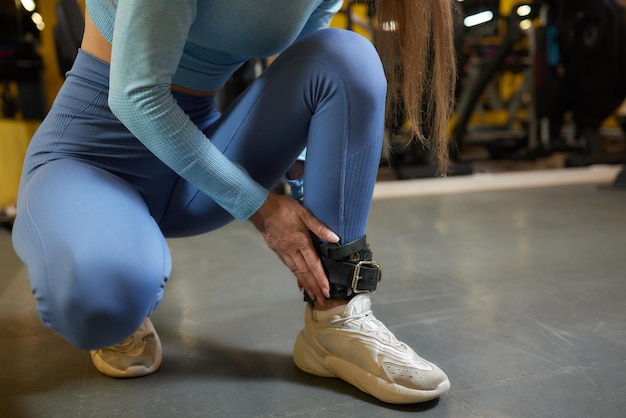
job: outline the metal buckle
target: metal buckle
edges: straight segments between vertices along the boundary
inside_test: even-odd
[[[376,284],[380,283],[381,275],[381,267],[377,262],[373,261],[369,261],[363,260],[365,261],[360,261],[356,264],[353,276],[351,288],[354,293],[363,293],[368,292],[373,293],[377,289],[371,290],[357,290],[358,281],[364,278],[360,276],[361,266],[367,266],[376,268],[377,272]]]

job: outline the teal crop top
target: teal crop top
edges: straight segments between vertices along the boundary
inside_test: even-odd
[[[264,203],[269,192],[255,181],[241,168],[229,161],[187,117],[172,96],[170,85],[175,84],[188,88],[205,92],[219,90],[236,69],[250,57],[267,57],[281,52],[299,37],[328,26],[333,15],[341,8],[343,0],[86,0],[87,11],[99,30],[112,44],[109,99],[111,109],[124,125],[152,152],[169,167],[209,196],[240,221],[247,219]]]

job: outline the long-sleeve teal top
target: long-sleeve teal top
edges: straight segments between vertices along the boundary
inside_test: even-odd
[[[201,92],[218,91],[234,71],[250,57],[267,57],[281,52],[299,37],[328,26],[333,15],[341,8],[342,0],[86,0],[87,11],[99,30],[112,44],[110,75],[109,105],[116,116],[152,153],[177,173],[212,198],[238,220],[245,220],[258,210],[267,198],[268,191],[256,182],[240,167],[228,160],[192,122],[177,104],[171,93],[171,83]]]

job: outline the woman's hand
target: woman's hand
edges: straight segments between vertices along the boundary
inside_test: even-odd
[[[315,218],[310,211],[289,197],[274,194],[270,193],[269,197],[257,212],[253,215],[249,219],[261,234],[270,249],[274,251],[282,262],[290,269],[297,279],[299,288],[305,290],[310,297],[323,305],[323,300],[330,296],[330,287],[319,257],[316,252],[310,235],[310,231],[322,240],[335,243],[339,241],[339,237],[325,225]]]

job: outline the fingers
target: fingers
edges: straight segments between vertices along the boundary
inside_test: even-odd
[[[269,248],[273,250],[279,258],[293,273],[296,277],[300,288],[306,291],[308,295],[321,303],[326,298],[330,297],[330,286],[318,255],[314,248],[310,233],[311,232],[324,241],[334,243],[339,241],[339,237],[329,228],[321,222],[306,208],[287,197],[270,194],[263,206],[249,219],[264,238]]]
[[[298,262],[304,261],[305,265],[298,264],[302,271],[303,285],[309,296],[313,298],[323,305],[323,300],[330,297],[330,286],[321,262],[311,239],[307,234],[306,241],[299,248],[299,253]],[[333,243],[338,242],[340,238],[329,228],[321,222],[309,211],[305,209],[303,214],[300,216],[308,230],[312,232],[321,239]],[[310,288],[314,289],[312,294]],[[321,290],[321,295],[318,294]]]
[[[327,242],[334,243],[338,243],[340,239],[333,231],[307,211],[305,216],[303,216],[303,220],[309,230],[322,240]]]
[[[330,298],[330,285],[318,255],[311,245],[310,247],[301,250],[301,252],[303,259],[307,264],[307,269],[311,274],[311,278],[314,282],[315,286],[319,288],[325,298]],[[322,302],[323,298],[317,300]]]
[[[321,264],[315,252],[312,253],[315,258],[311,258],[299,251],[288,256],[279,256],[283,262],[292,272],[296,276],[298,285],[300,291],[304,290],[309,296],[323,305],[323,300],[330,297],[330,288]],[[317,263],[313,260],[317,259]]]

